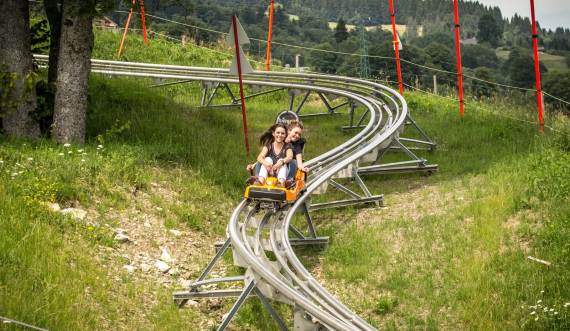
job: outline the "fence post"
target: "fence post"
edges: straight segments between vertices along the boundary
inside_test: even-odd
[[[433,93],[437,95],[438,91],[437,93],[437,76],[435,75],[433,75]]]

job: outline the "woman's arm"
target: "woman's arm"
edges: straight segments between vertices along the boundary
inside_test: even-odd
[[[299,152],[296,156],[297,165],[299,170],[303,172],[308,173],[309,172],[309,168],[303,167],[303,160],[301,152],[300,154]]]
[[[268,146],[263,146],[263,147],[259,155],[258,156],[257,161],[269,171],[271,170],[271,166],[265,159],[269,151],[267,147]]]

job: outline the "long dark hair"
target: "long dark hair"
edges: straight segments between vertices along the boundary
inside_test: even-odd
[[[279,127],[284,129],[286,134],[286,136],[288,131],[286,126],[282,123],[277,123],[272,126],[265,132],[264,132],[260,138],[260,145],[263,146],[273,143],[274,139],[273,134],[276,130]]]

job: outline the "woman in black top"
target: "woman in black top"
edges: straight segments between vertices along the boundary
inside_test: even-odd
[[[287,165],[293,158],[292,144],[284,142],[287,136],[287,128],[284,124],[278,123],[269,128],[260,138],[260,145],[263,146],[261,151],[257,158],[257,162],[262,166],[259,172],[259,177],[254,181],[253,185],[264,185],[270,173],[277,177],[278,183],[274,186],[279,187],[285,187],[285,182],[287,174]]]
[[[287,126],[288,131],[288,135],[285,141],[292,144],[293,148],[293,160],[289,164],[289,169],[287,177],[286,187],[290,186],[293,182],[297,169],[305,173],[309,173],[309,168],[303,166],[303,159],[302,155],[304,147],[306,141],[304,138],[300,138],[303,130],[303,126],[302,122],[295,120],[291,120]]]

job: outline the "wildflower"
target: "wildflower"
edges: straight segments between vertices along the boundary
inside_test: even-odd
[[[533,310],[530,315],[532,315],[536,314],[535,310],[534,312]]]
[[[558,312],[554,312],[554,315],[558,315]]]
[[[545,291],[543,290],[539,293],[544,294]],[[549,220],[548,222],[550,222]]]
[[[81,162],[85,162],[85,159],[82,159]]]
[[[63,145],[65,147],[69,147],[70,145],[71,144],[67,143]]]
[[[552,308],[548,311],[553,312],[555,310]]]
[[[18,173],[12,173],[11,176],[13,177],[18,175]]]
[[[84,150],[80,149],[76,151],[79,153],[82,153],[83,151]]]
[[[5,162],[2,160],[0,160],[0,164],[3,164]]]
[[[99,149],[103,148],[103,145],[98,145],[97,149],[98,148]]]
[[[57,155],[62,156],[64,155],[64,153],[60,153]]]
[[[68,151],[68,154],[71,154],[72,152],[73,151]]]
[[[566,309],[569,305],[570,307],[570,303],[565,303],[564,306]]]
[[[533,320],[538,321],[538,317],[537,317]]]
[[[32,161],[33,159],[34,158],[30,157],[26,159],[29,161]]]
[[[537,303],[540,303],[538,304],[542,303],[542,300],[538,300]]]
[[[548,310],[548,308],[546,307],[542,310],[545,312],[549,311]]]

